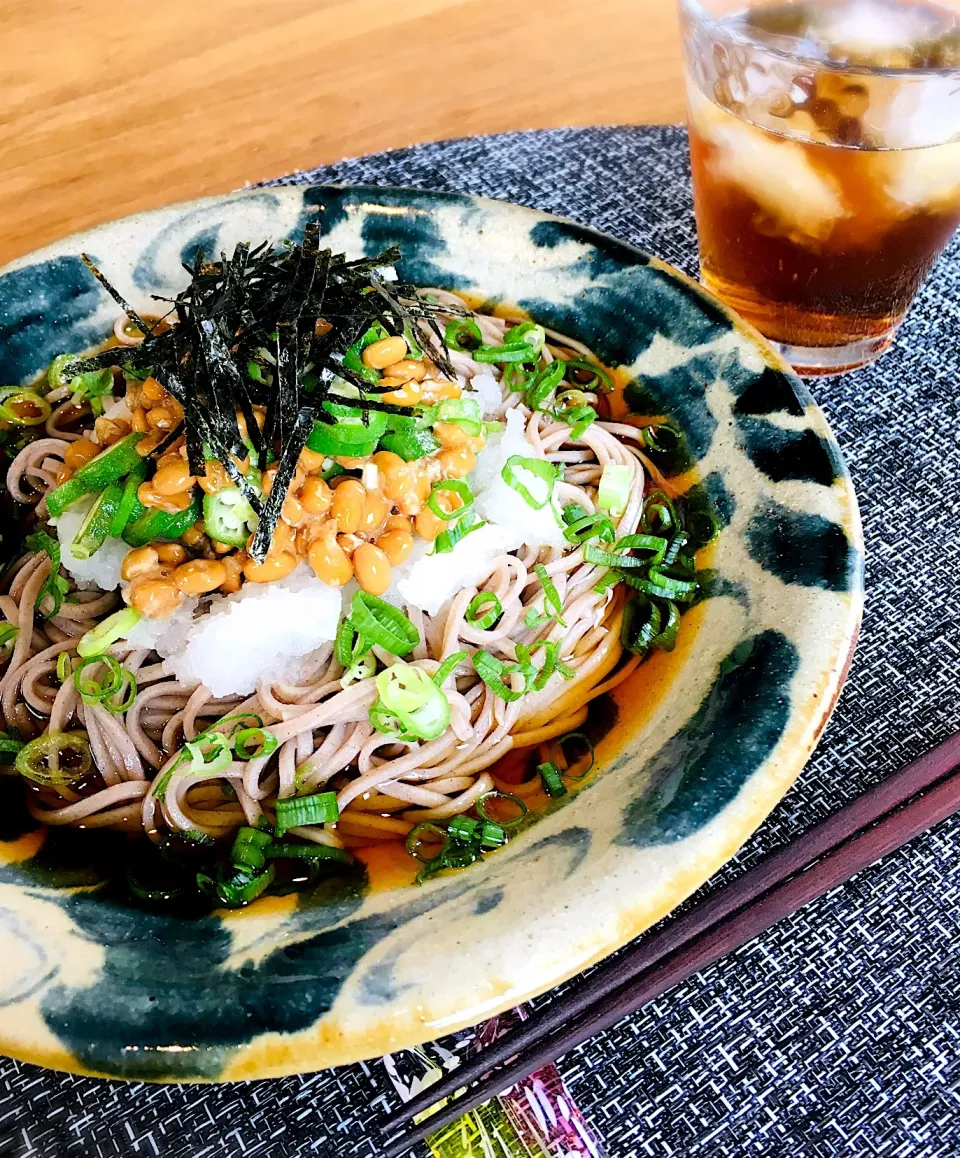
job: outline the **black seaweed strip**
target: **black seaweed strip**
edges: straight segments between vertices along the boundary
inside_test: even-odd
[[[185,424],[182,420],[175,428],[168,432],[164,438],[150,453],[149,457],[159,458],[163,454],[175,443],[184,431]]]
[[[124,312],[137,326],[145,337],[151,334],[152,330],[101,272],[95,265],[87,253],[81,253],[81,259],[96,279],[114,300],[120,305]]]
[[[269,496],[260,516],[260,520],[251,545],[251,555],[259,562],[266,558],[277,522],[300,456],[313,425],[314,419],[312,411],[308,408],[303,408],[298,415],[279,460]]]

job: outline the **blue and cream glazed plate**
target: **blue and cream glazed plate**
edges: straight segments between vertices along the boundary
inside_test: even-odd
[[[489,303],[506,303],[586,343],[629,381],[625,400],[639,413],[671,416],[685,434],[686,454],[670,466],[679,489],[698,488],[723,525],[709,553],[703,600],[686,616],[677,651],[653,657],[594,714],[599,772],[502,851],[461,874],[448,874],[419,888],[360,878],[192,921],[146,913],[117,900],[78,842],[72,855],[50,849],[43,831],[18,820],[20,809],[0,815],[0,1050],[23,1059],[76,1072],[154,1080],[232,1080],[314,1070],[415,1045],[503,1010],[559,983],[625,944],[677,906],[735,853],[787,791],[814,748],[838,695],[855,645],[862,608],[862,539],[855,496],[835,440],[804,386],[756,333],[692,282],[627,244],[531,209],[464,196],[370,187],[307,187],[245,192],[135,215],[33,253],[0,271],[0,382],[27,381],[57,354],[99,342],[117,308],[88,275],[78,255],[87,251],[137,309],[151,313],[151,295],[178,292],[197,248],[216,254],[242,240],[296,237],[318,211],[327,245],[356,257],[401,244],[406,280],[468,292]]]

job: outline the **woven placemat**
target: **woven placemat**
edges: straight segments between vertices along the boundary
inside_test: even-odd
[[[882,1155],[886,1158],[955,1156],[960,1146],[960,820],[947,822],[564,1059],[561,1068],[578,1103],[604,1136],[610,1158],[671,1155],[712,1158]],[[954,241],[892,349],[874,368],[813,386],[847,455],[861,503],[867,541],[868,601],[862,641],[844,696],[822,743],[798,784],[757,836],[721,874],[723,880],[960,727],[960,350],[960,244]],[[220,1087],[151,1086],[72,1078],[0,1058],[0,1156],[68,1155],[257,1158],[376,1158],[366,1124],[396,1098],[380,1062],[304,1077]],[[685,133],[677,128],[597,128],[514,134],[433,144],[339,163],[282,182],[368,182],[457,190],[522,202],[610,231],[695,274],[695,244]]]

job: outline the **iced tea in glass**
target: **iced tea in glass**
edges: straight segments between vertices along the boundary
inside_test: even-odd
[[[802,374],[832,374],[868,363],[887,347],[932,265],[960,222],[960,19],[955,9],[923,0],[801,0],[772,3],[726,0],[680,0],[686,61],[692,167],[703,283],[771,339]]]

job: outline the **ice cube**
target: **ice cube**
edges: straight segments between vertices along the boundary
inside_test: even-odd
[[[960,143],[955,142],[932,147],[874,154],[874,165],[890,199],[911,210],[926,209],[934,211],[952,208],[960,209]]]
[[[850,214],[837,183],[812,165],[803,145],[754,126],[715,106],[698,92],[691,95],[691,120],[696,131],[715,148],[707,164],[716,178],[737,185],[776,221],[776,231],[799,242],[825,240],[838,220]]]

